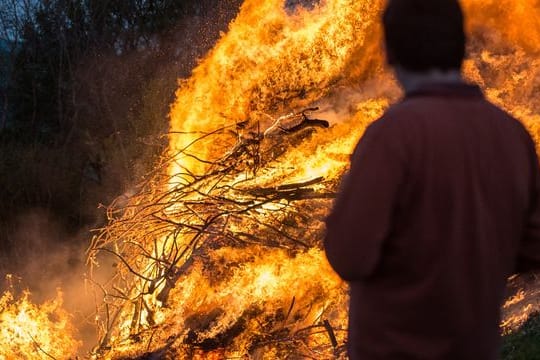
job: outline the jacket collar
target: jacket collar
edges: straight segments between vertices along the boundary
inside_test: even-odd
[[[469,84],[460,82],[461,83],[435,83],[423,84],[417,88],[406,93],[405,98],[424,96],[453,97],[483,97],[483,94],[480,88],[476,85]]]

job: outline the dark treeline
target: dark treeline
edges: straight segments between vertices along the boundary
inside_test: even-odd
[[[214,43],[238,10],[241,0],[23,0],[3,0],[0,5],[0,202],[0,253],[5,256],[31,245],[33,240],[20,237],[21,229],[30,226],[24,218],[29,214],[47,218],[46,223],[55,223],[62,233],[53,232],[55,237],[68,239],[82,229],[103,224],[103,210],[97,210],[98,204],[106,204],[138,182],[166,146],[167,115],[179,78],[187,76],[197,61]]]

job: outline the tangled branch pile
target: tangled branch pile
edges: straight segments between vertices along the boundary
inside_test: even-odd
[[[94,264],[103,252],[117,258],[116,272],[109,284],[99,287],[103,293],[100,352],[112,347],[118,350],[121,341],[129,339],[130,357],[137,353],[135,343],[140,343],[139,351],[157,353],[182,348],[181,354],[196,350],[205,352],[228,348],[243,353],[252,353],[261,348],[300,354],[304,355],[321,351],[329,356],[343,352],[344,328],[342,317],[328,312],[330,303],[346,299],[329,299],[323,295],[342,286],[339,281],[325,278],[314,284],[301,284],[301,288],[289,288],[295,283],[277,279],[275,269],[282,275],[303,280],[302,271],[320,270],[314,260],[319,259],[323,227],[322,222],[336,190],[337,182],[319,177],[292,183],[281,183],[276,175],[284,170],[276,168],[276,159],[292,147],[298,147],[316,131],[329,126],[327,121],[309,118],[307,113],[318,109],[309,110],[275,119],[264,132],[257,123],[255,131],[244,123],[198,135],[197,141],[225,142],[235,139],[231,146],[224,147],[224,154],[213,161],[200,158],[188,146],[164,162],[154,175],[125,206],[112,206],[109,210],[110,224],[93,241],[89,258]],[[188,167],[178,164],[182,172],[173,175],[174,183],[162,171],[173,161],[187,158],[203,163],[207,170],[202,174],[194,174]],[[237,299],[227,300],[231,288],[252,286],[251,294],[231,294]],[[191,291],[185,292],[193,278],[198,279]],[[163,330],[169,334],[166,339],[161,338]]]

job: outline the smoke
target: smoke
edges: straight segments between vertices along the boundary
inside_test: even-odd
[[[55,282],[51,279],[53,274],[70,274],[73,267],[78,266],[78,249],[74,248],[72,242],[61,241],[69,238],[61,223],[53,219],[49,213],[42,209],[33,209],[15,219],[15,229],[9,240],[16,246],[12,256],[6,260],[4,271],[17,269],[17,275],[27,277],[26,283],[39,294],[46,287],[54,286]],[[44,296],[51,295],[44,292]],[[41,281],[48,278],[48,281]]]
[[[341,123],[352,118],[359,110],[359,106],[364,103],[375,100],[384,99],[388,99],[392,102],[396,101],[401,95],[401,91],[392,75],[390,71],[386,71],[376,78],[367,80],[362,84],[354,86],[346,86],[338,87],[332,91],[329,95],[314,103],[314,106],[319,108],[316,117],[329,121],[332,125],[337,123]]]
[[[303,7],[309,10],[313,9],[316,6],[320,3],[320,0],[286,0],[285,3],[285,7],[288,11],[292,12],[298,8],[299,7]]]
[[[84,258],[87,236],[86,231],[76,235],[67,233],[61,221],[53,218],[43,209],[34,209],[16,218],[16,227],[11,240],[17,244],[11,257],[3,259],[3,267],[0,273],[3,279],[7,279],[7,273],[12,274],[9,281],[2,281],[1,292],[11,287],[17,291],[28,289],[31,293],[31,300],[37,304],[56,298],[58,289],[62,290],[63,295],[64,307],[73,317],[72,321],[79,331],[78,337],[87,344],[94,344],[96,340],[95,328],[87,319],[91,317],[95,304],[93,298],[85,288],[85,276],[86,268]]]

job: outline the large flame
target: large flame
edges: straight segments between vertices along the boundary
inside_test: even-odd
[[[290,15],[285,8],[282,0],[257,1],[249,0],[243,4],[239,17],[230,25],[229,31],[194,72],[192,77],[181,85],[171,112],[171,129],[173,133],[170,139],[172,153],[182,150],[199,137],[200,132],[207,132],[246,121],[262,123],[262,128],[269,127],[268,115],[281,115],[294,109],[300,109],[330,93],[338,85],[350,85],[359,77],[367,77],[371,73],[377,71],[380,54],[378,44],[379,27],[377,21],[381,1],[361,1],[339,0],[331,1],[311,11],[300,8]],[[190,147],[190,151],[203,158],[219,157],[236,139],[224,135],[221,143],[217,144],[207,141],[200,141]],[[180,167],[187,167],[196,172],[205,170],[203,165],[180,156],[177,160]],[[182,173],[177,168],[173,167],[171,175]],[[175,132],[186,132],[194,134],[177,136]],[[347,146],[336,151],[348,152]],[[328,177],[328,171],[320,174]]]
[[[280,0],[260,2],[247,0],[227,33],[194,72],[192,77],[180,85],[171,113],[170,151],[175,160],[169,168],[170,188],[188,183],[206,172],[251,131],[263,135],[286,113],[316,104],[322,107],[321,117],[327,117],[332,123],[332,129],[317,132],[307,141],[289,148],[254,176],[244,181],[267,186],[317,178],[338,179],[347,167],[347,157],[368,123],[380,115],[389,104],[398,98],[399,91],[383,64],[379,19],[383,1],[326,1],[312,9],[286,9]],[[167,325],[174,319],[185,327],[196,314],[214,314],[213,325],[198,333],[199,340],[212,339],[230,329],[255,304],[274,310],[287,308],[287,303],[302,296],[303,301],[320,310],[319,318],[304,317],[297,325],[307,327],[320,321],[330,299],[336,313],[325,316],[339,329],[344,329],[346,322],[346,297],[343,286],[329,269],[322,251],[310,251],[289,256],[270,251],[263,255],[258,247],[235,249],[223,248],[214,251],[210,257],[223,258],[223,269],[206,273],[202,267],[192,269],[173,291],[172,300],[177,311],[162,317]],[[466,26],[473,39],[469,47],[470,56],[465,65],[466,77],[481,84],[489,98],[523,120],[537,137],[534,101],[538,67],[536,44],[540,30],[533,14],[539,10],[534,2],[508,2],[470,1],[465,3],[466,13],[482,15],[471,17]],[[236,337],[233,344],[226,344],[229,356],[245,354],[249,349],[250,335]],[[514,18],[526,19],[527,34],[522,34]],[[212,280],[221,270],[231,274],[222,282]],[[227,269],[227,264],[235,264],[240,253],[241,269]],[[188,199],[208,196],[208,187],[200,186],[201,193]],[[327,282],[333,285],[315,289],[312,284]],[[180,204],[169,209],[173,218]],[[243,331],[256,333],[257,329],[246,326]],[[317,301],[321,296],[328,301]],[[292,283],[293,291],[287,291]]]
[[[188,80],[181,81],[171,110],[170,141],[166,181],[150,180],[144,196],[137,197],[96,243],[97,249],[117,254],[119,271],[107,286],[102,286],[107,310],[98,314],[104,335],[98,355],[107,358],[134,357],[149,352],[177,358],[217,358],[250,356],[265,359],[305,356],[313,358],[344,357],[347,320],[347,288],[330,269],[321,247],[324,220],[332,201],[322,198],[295,198],[301,191],[268,201],[259,195],[291,189],[292,184],[310,184],[308,195],[335,191],[341,176],[348,166],[348,157],[366,126],[400,97],[400,91],[383,62],[379,19],[384,0],[325,0],[309,8],[285,6],[284,0],[246,0],[239,14],[211,52],[200,63]],[[489,98],[523,121],[539,144],[540,97],[540,8],[537,1],[464,0],[468,32],[471,38],[464,68],[466,78],[480,84]],[[330,121],[329,129],[317,129],[292,140],[285,131],[273,133],[296,112],[315,106],[321,109],[312,116]],[[26,305],[14,301],[8,293],[3,301],[2,316],[10,313],[13,324],[25,323],[16,316]],[[32,313],[33,321],[45,330],[52,326],[39,311]],[[2,335],[0,347],[22,349],[20,345]],[[257,154],[239,152],[244,144],[255,144]],[[31,339],[26,344],[39,356]],[[242,213],[233,206],[247,206]],[[236,156],[243,160],[230,164]],[[282,224],[274,229],[267,224]],[[202,237],[197,229],[206,231]]]
[[[56,299],[37,305],[30,300],[31,294],[25,291],[17,295],[16,289],[12,286],[0,298],[0,360],[26,359],[63,358],[75,356],[81,342],[75,339],[76,331],[72,323],[72,318],[62,307],[62,293],[59,292]]]

